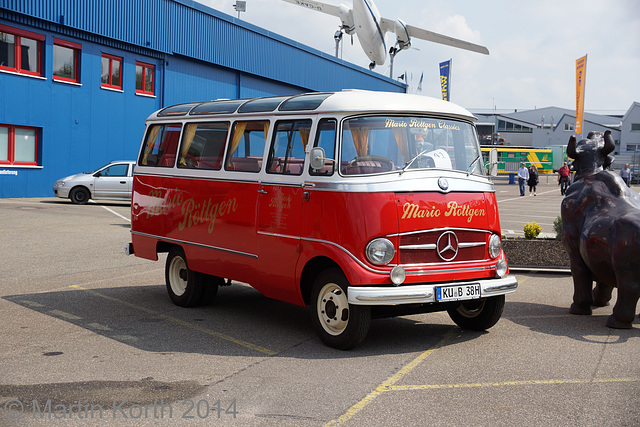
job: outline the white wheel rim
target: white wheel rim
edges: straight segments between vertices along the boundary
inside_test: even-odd
[[[172,292],[178,297],[182,296],[185,292],[187,287],[187,280],[182,279],[181,274],[182,270],[187,270],[187,265],[183,258],[177,256],[172,259],[170,266],[169,273],[169,281],[171,288]]]
[[[324,330],[329,334],[335,336],[339,335],[346,329],[348,322],[348,313],[349,308],[347,295],[336,283],[329,283],[324,285],[319,294],[317,301],[317,316]]]

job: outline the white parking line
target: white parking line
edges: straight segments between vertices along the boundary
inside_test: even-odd
[[[131,220],[109,208],[104,206],[100,206],[103,208],[117,216],[126,221],[131,222]],[[91,203],[98,204],[92,200],[90,201]]]
[[[505,202],[509,201],[520,200],[520,197],[524,197],[522,196],[518,196],[518,197],[507,199],[497,201],[497,203]],[[541,192],[537,194],[540,195],[556,192],[557,192],[557,189],[553,189],[555,190],[550,190],[545,192]],[[524,196],[527,197],[529,196]]]

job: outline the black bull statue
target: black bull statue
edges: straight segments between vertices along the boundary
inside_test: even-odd
[[[604,138],[601,132],[590,132],[588,137],[577,142],[575,136],[571,136],[567,149],[567,155],[575,160],[572,167],[576,172],[574,183],[569,188],[563,201],[561,213],[563,222],[562,241],[569,255],[574,285],[574,294],[570,313],[586,315],[592,313],[591,306],[605,306],[611,298],[613,288],[618,287],[618,299],[606,324],[610,328],[631,328],[640,294],[640,196],[628,187],[621,178],[612,172],[604,169],[609,166],[614,159],[608,155],[616,148],[610,131],[605,131]],[[594,279],[597,285],[592,289]]]

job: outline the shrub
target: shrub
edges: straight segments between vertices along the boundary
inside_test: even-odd
[[[556,235],[555,239],[557,240],[561,240],[563,224],[562,219],[559,215],[554,221],[553,226],[554,232],[555,230]]]
[[[535,239],[539,235],[542,230],[541,226],[535,223],[535,221],[531,223],[527,222],[525,226],[524,227],[524,232],[525,238],[531,240],[531,239]]]

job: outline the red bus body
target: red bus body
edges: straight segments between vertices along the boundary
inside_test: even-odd
[[[506,260],[500,246],[500,224],[494,189],[484,173],[472,116],[460,107],[425,97],[356,91],[257,99],[264,104],[249,109],[253,100],[210,101],[208,113],[205,103],[188,104],[158,111],[147,120],[147,130],[134,176],[132,203],[132,253],[145,259],[158,260],[157,254],[179,248],[184,265],[176,273],[188,288],[195,277],[217,277],[249,284],[265,296],[318,310],[319,333],[325,344],[344,349],[360,343],[367,331],[353,338],[352,324],[367,322],[376,306],[410,307],[416,311],[448,311],[499,300],[518,286],[514,277],[508,275]],[[221,145],[214,160],[193,148],[201,140],[213,144],[218,134]],[[464,285],[465,292],[480,295],[446,297],[456,284]],[[263,153],[249,153],[251,144],[264,138]],[[325,145],[332,155],[316,148],[327,141],[332,134],[335,146]],[[320,169],[312,168],[311,157],[323,154]],[[338,303],[318,301],[324,295],[336,296]],[[226,103],[231,112],[219,113],[215,109]],[[429,149],[421,152],[423,140],[431,138]],[[295,138],[305,147],[296,156]],[[176,303],[175,290],[167,280],[168,291]],[[473,321],[473,309],[467,309],[465,316]],[[328,274],[330,286],[318,282]],[[183,301],[178,305],[196,305],[198,301]],[[240,151],[244,140],[244,156],[233,154]],[[458,146],[463,136],[472,140]],[[389,158],[376,154],[375,149],[388,154]],[[372,241],[381,246],[367,247]]]

